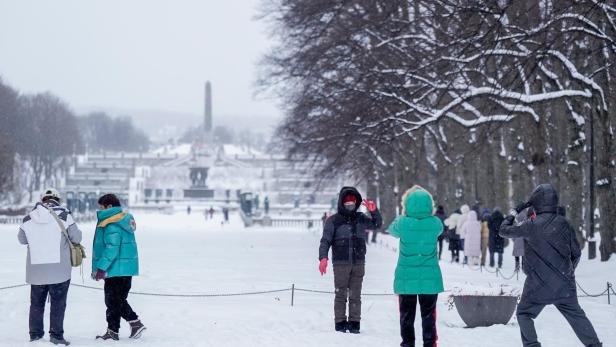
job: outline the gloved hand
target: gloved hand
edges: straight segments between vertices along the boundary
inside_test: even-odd
[[[522,212],[522,211],[531,206],[532,205],[528,202],[520,202],[515,208],[515,210],[518,214]]]
[[[319,270],[322,276],[326,273],[327,268],[328,260],[327,258],[320,259]]]
[[[105,279],[106,275],[106,272],[100,269],[97,269],[95,274],[94,272],[91,277],[97,281],[104,279]]]
[[[516,217],[512,215],[508,215],[505,219],[506,224],[509,225],[513,225],[515,218]]]
[[[375,212],[377,209],[376,203],[372,200],[364,199],[363,202],[363,204],[370,213]]]

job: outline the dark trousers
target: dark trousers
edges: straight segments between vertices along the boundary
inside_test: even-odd
[[[365,268],[364,264],[358,265],[334,265],[335,299],[334,305],[335,323],[347,321],[347,299],[348,301],[348,321],[360,322],[361,318],[361,293]]]
[[[452,262],[459,262],[459,250],[457,249],[453,249],[455,250],[451,250]]]
[[[591,323],[586,316],[585,313],[579,305],[577,298],[559,301],[554,304],[570,325],[584,346],[591,347],[600,347],[601,344]],[[546,305],[521,301],[517,309],[517,317],[521,332],[523,347],[542,347],[538,341],[533,319],[537,318],[540,313]]]
[[[443,238],[439,238],[438,241],[438,259],[440,260],[442,255],[443,247]]]
[[[70,279],[68,281],[56,284],[44,285],[31,285],[31,301],[29,315],[29,332],[31,338],[42,338],[44,335],[44,319],[45,303],[49,295],[50,299],[50,336],[59,339],[63,339],[64,330],[63,329],[63,323],[65,314],[67,295],[70,284]]]
[[[127,298],[131,288],[132,277],[113,277],[105,279],[104,289],[105,297],[105,303],[107,308],[106,317],[109,329],[117,333],[119,331],[121,317],[127,321],[133,321],[138,319],[138,315],[134,312],[128,303]]]
[[[495,265],[495,253],[498,255],[498,267],[501,268],[503,263],[503,254],[502,252],[492,252],[491,250],[490,255],[490,267],[494,267]]]
[[[423,347],[436,347],[438,339],[436,324],[436,309],[438,294],[425,295],[422,294],[418,295],[399,295],[400,320],[401,334],[402,340],[401,347],[415,347],[415,339],[414,322],[416,314],[417,301],[419,303],[422,321],[423,343]]]

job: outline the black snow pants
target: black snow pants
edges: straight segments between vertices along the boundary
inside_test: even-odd
[[[419,303],[422,321],[423,343],[423,347],[436,347],[438,338],[436,323],[436,309],[438,294],[422,294],[418,295],[399,295],[400,320],[401,334],[402,340],[401,347],[415,347],[415,339],[414,322],[416,313],[417,301]]]
[[[44,317],[45,305],[48,295],[50,299],[50,336],[59,340],[63,339],[64,332],[63,327],[68,291],[70,284],[70,279],[68,281],[56,284],[42,285],[31,285],[31,300],[29,316],[29,332],[31,339],[43,338],[44,334]]]
[[[131,288],[132,281],[132,277],[113,277],[105,279],[104,289],[105,297],[105,303],[107,308],[106,317],[109,329],[117,333],[119,331],[121,318],[122,318],[129,322],[138,319],[138,315],[134,312],[128,303],[127,298]]]
[[[591,323],[582,309],[579,304],[577,298],[557,301],[554,305],[566,319],[583,345],[587,347],[600,347],[602,346]],[[537,317],[546,305],[521,301],[517,309],[517,317],[521,332],[522,341],[524,347],[542,347],[538,340],[533,320]]]

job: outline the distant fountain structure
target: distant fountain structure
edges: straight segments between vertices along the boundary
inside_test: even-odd
[[[189,177],[191,184],[190,188],[184,189],[184,198],[193,199],[214,199],[214,190],[208,188],[207,183],[208,172],[213,163],[214,151],[215,153],[212,132],[213,117],[212,112],[212,90],[210,81],[207,81],[205,85],[203,135],[202,140],[197,142],[193,147],[192,156],[189,167]]]

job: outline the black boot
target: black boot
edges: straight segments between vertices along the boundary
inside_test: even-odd
[[[347,321],[344,321],[340,322],[336,322],[335,325],[335,329],[337,332],[341,332],[346,333],[348,329],[348,323]]]
[[[63,338],[59,339],[52,337],[50,338],[50,342],[54,344],[55,345],[62,345],[69,346],[70,344],[71,343]]]
[[[348,324],[348,329],[350,333],[355,334],[359,334],[360,332],[360,322],[353,321],[349,321]]]
[[[30,338],[30,342],[32,342],[40,340],[44,337],[42,336],[33,336]]]
[[[109,340],[113,340],[117,341],[119,340],[119,336],[118,333],[113,331],[109,329],[108,328],[105,334],[101,336],[97,336],[96,339]]]
[[[134,321],[129,321],[129,322],[131,329],[131,334],[129,338],[136,339],[140,338],[144,330],[146,330],[146,327],[142,324],[140,320],[136,320]]]

